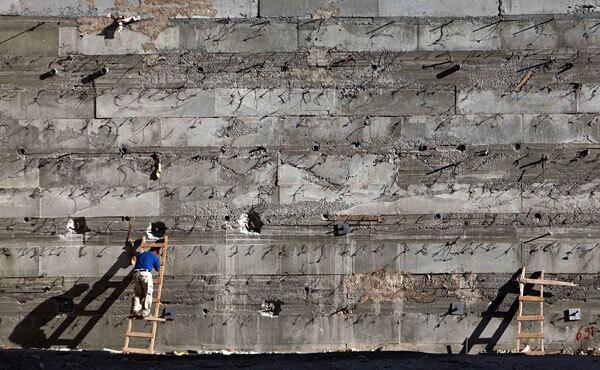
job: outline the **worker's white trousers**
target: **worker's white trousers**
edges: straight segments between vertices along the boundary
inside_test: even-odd
[[[153,291],[153,282],[152,273],[148,271],[139,271],[134,273],[133,279],[134,283],[133,312],[136,315],[148,316],[150,313]]]

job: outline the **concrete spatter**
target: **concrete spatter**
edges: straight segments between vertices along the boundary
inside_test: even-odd
[[[515,302],[514,272],[524,265],[528,271],[544,269],[549,277],[580,283],[579,289],[547,288],[546,330],[549,349],[580,348],[577,332],[594,332],[598,306],[598,161],[598,13],[579,1],[532,3],[480,0],[466,8],[433,0],[399,5],[387,0],[282,2],[265,0],[113,2],[41,2],[10,2],[0,12],[34,17],[0,18],[0,112],[0,342],[10,345],[68,345],[86,348],[120,348],[131,291],[127,289],[130,258],[123,244],[130,222],[136,239],[153,223],[163,222],[171,241],[163,301],[177,310],[179,319],[159,328],[158,350],[318,351],[357,348],[460,351],[465,337],[495,349],[513,348],[515,328],[505,326]],[[582,322],[564,322],[562,310],[573,307],[583,308]],[[118,31],[108,14],[142,17]],[[56,312],[56,297],[75,300],[73,315]],[[351,222],[350,235],[333,237],[334,223]],[[467,315],[449,315],[449,306],[465,302]],[[347,221],[348,217],[383,214],[381,221]],[[516,93],[515,84],[529,74],[526,84]],[[110,72],[87,79],[103,67]],[[586,346],[593,346],[596,338],[586,338]]]

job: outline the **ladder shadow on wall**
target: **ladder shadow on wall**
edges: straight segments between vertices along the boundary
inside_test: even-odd
[[[132,279],[132,272],[130,272],[119,281],[110,281],[120,270],[131,267],[131,257],[133,253],[141,243],[141,238],[130,245],[126,245],[116,261],[99,280],[94,283],[88,292],[88,284],[76,284],[65,293],[48,299],[40,304],[27,315],[22,321],[18,323],[9,337],[10,341],[19,345],[24,348],[49,348],[53,346],[67,347],[73,349],[77,348],[102,318],[114,303],[128,287]],[[78,304],[74,305],[72,312],[65,314],[62,322],[47,336],[43,327],[55,318],[60,315],[56,307],[57,301],[61,299],[74,299],[87,291]],[[102,302],[97,309],[89,310],[87,308],[112,288],[112,292],[108,296],[102,298]],[[78,333],[68,339],[61,338],[66,331]],[[88,319],[81,327],[80,318]]]
[[[518,302],[519,288],[517,280],[521,273],[520,268],[506,283],[499,288],[498,293],[486,310],[481,313],[482,319],[469,337],[463,343],[463,347],[460,354],[469,354],[473,347],[477,345],[485,345],[485,351],[491,353],[509,326],[516,314],[518,309]],[[502,320],[494,332],[491,337],[482,338],[482,335],[487,328],[496,324],[492,322],[494,318],[501,318]],[[510,302],[507,298],[508,294],[513,294],[515,298],[507,310],[502,311],[501,306],[504,301]],[[527,295],[533,295],[537,290],[533,289],[530,285],[526,285],[525,290]],[[531,278],[540,278],[540,272],[536,272],[531,275]]]

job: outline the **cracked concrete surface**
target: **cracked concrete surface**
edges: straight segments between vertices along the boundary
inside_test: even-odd
[[[136,238],[153,222],[164,222],[171,241],[163,303],[177,310],[177,319],[158,328],[157,350],[292,352],[383,349],[473,353],[514,347],[515,272],[521,267],[582,285],[578,288],[549,287],[546,310],[546,342],[549,349],[569,351],[597,345],[593,336],[600,312],[598,286],[599,147],[600,75],[597,71],[600,15],[597,1],[557,1],[478,0],[465,7],[461,2],[368,0],[364,1],[181,0],[128,2],[119,0],[7,1],[0,4],[0,345],[6,347],[121,348],[129,303],[129,257],[123,249],[129,220]],[[564,321],[564,309],[582,308],[582,321]],[[350,222],[352,233],[335,238],[334,223]],[[466,303],[466,316],[447,315],[451,303]],[[58,313],[55,302],[74,301],[72,313]],[[141,18],[118,29],[114,19],[132,16]],[[364,216],[381,216],[379,221],[359,221]]]

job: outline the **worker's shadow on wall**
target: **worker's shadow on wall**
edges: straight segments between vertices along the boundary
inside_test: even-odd
[[[116,261],[100,279],[93,284],[90,289],[89,284],[77,284],[64,293],[46,300],[35,308],[17,325],[9,336],[10,341],[19,345],[24,348],[48,348],[54,346],[77,348],[113,304],[121,295],[130,284],[132,276],[132,271],[119,281],[110,281],[119,270],[131,267],[131,259],[142,240],[136,240],[135,242],[126,244]],[[44,327],[59,315],[64,316],[63,321],[53,330],[48,330],[51,334],[46,333]],[[68,307],[68,302],[73,300],[85,293],[85,294],[78,304]],[[69,339],[61,337],[69,329]],[[97,308],[93,309],[87,309],[93,302]],[[113,289],[108,296],[104,294]],[[95,301],[101,296],[101,300]],[[73,337],[72,332],[76,333]]]
[[[493,351],[498,342],[509,326],[517,312],[518,306],[519,285],[517,279],[521,273],[520,268],[506,283],[499,288],[497,295],[485,311],[481,313],[482,319],[471,335],[464,342],[460,354],[468,354],[475,345],[485,345],[485,351],[489,353]],[[483,333],[489,325],[497,325],[492,323],[492,318],[501,318],[502,320],[494,332],[491,337],[481,338]],[[514,295],[514,299],[508,309],[504,311],[499,310],[501,306],[509,294]],[[525,285],[524,295],[539,295],[539,291],[532,288],[531,285]],[[535,272],[530,277],[535,279],[540,277],[540,272]],[[547,297],[551,297],[551,294],[546,294]]]

